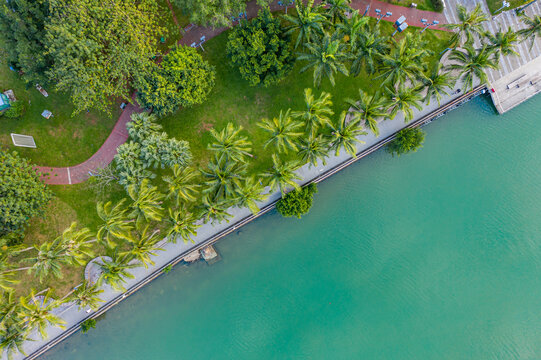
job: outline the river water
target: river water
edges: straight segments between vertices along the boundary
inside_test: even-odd
[[[276,212],[266,215],[216,245],[223,259],[210,267],[201,262],[188,267],[178,266],[113,309],[86,334],[78,333],[46,354],[43,359],[99,360],[123,359],[418,359],[541,359],[541,98],[537,97],[502,116],[496,115],[488,100],[480,97],[426,126],[427,138],[422,150],[395,159],[381,150],[320,184],[312,212],[301,220],[281,218]]]

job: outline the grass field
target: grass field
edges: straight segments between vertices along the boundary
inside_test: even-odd
[[[499,0],[486,0],[488,8],[493,16],[497,13],[496,10],[500,9],[502,7],[503,1]],[[532,1],[534,0],[506,0],[510,3],[510,7],[502,10],[498,12],[510,10],[519,7]]]

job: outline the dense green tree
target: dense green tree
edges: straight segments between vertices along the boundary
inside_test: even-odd
[[[37,253],[33,256],[28,257],[22,260],[31,264],[29,271],[34,273],[39,278],[40,282],[50,273],[58,278],[62,278],[62,265],[66,263],[65,253],[62,243],[61,236],[52,241],[47,241],[40,245],[33,245]]]
[[[360,15],[359,10],[354,10],[349,18],[342,19],[342,21],[335,26],[337,30],[336,35],[343,38],[344,42],[348,43],[352,46],[357,43],[358,38],[364,33],[367,32],[367,24],[369,23],[370,17]],[[340,2],[345,0],[337,0]]]
[[[231,199],[235,198],[237,190],[241,187],[241,182],[246,172],[246,164],[226,159],[222,157],[214,157],[209,163],[207,168],[200,170],[204,181],[204,186],[203,193],[209,195],[211,199],[217,200],[220,199]]]
[[[496,60],[499,61],[501,55],[505,56],[514,55],[518,56],[520,54],[515,51],[516,47],[520,41],[520,34],[516,32],[509,26],[506,32],[500,30],[495,34],[487,32],[486,36],[489,41],[488,50],[494,52]]]
[[[480,38],[485,32],[482,23],[488,20],[487,16],[483,11],[480,4],[478,3],[472,12],[468,12],[466,8],[461,4],[457,5],[457,11],[459,22],[458,24],[445,24],[446,27],[452,30],[457,30],[451,41],[452,44],[457,44],[461,43],[472,44],[476,36]]]
[[[81,323],[81,330],[83,334],[89,331],[91,328],[95,328],[97,323],[96,319],[92,318],[88,318]]]
[[[48,83],[46,73],[52,63],[51,58],[46,52],[44,43],[45,35],[45,25],[49,20],[49,7],[50,5],[48,0],[17,0],[15,1],[4,1],[0,8],[0,34],[2,34],[2,42],[0,43],[6,54],[8,64],[21,71],[23,79],[27,82],[34,84],[39,83],[43,85]]]
[[[498,64],[493,58],[492,53],[486,45],[479,49],[475,49],[469,45],[465,45],[463,49],[454,49],[449,56],[450,61],[451,60],[456,62],[449,65],[447,69],[457,70],[463,83],[464,90],[469,90],[473,89],[474,78],[479,79],[480,83],[484,85],[488,80],[485,70],[488,69],[498,69]]]
[[[65,297],[64,301],[68,302],[72,302],[78,306],[79,310],[83,310],[89,308],[95,311],[99,308],[99,304],[105,302],[98,296],[104,291],[98,287],[97,284],[92,284],[87,281],[85,281]]]
[[[117,240],[126,240],[133,229],[132,221],[128,218],[127,208],[124,206],[126,199],[123,199],[115,205],[110,201],[104,204],[101,202],[97,202],[97,214],[103,223],[98,227],[97,236],[98,241],[103,245],[111,247],[117,246]]]
[[[537,38],[541,38],[541,15],[535,15],[531,18],[522,14],[522,21],[527,27],[519,31],[520,35],[522,36],[524,40],[530,40],[530,50],[531,50]]]
[[[131,212],[128,216],[136,220],[139,228],[143,222],[157,221],[161,221],[163,214],[163,208],[162,204],[165,196],[158,190],[157,186],[153,186],[149,183],[148,179],[144,179],[139,186],[133,185],[128,186],[127,193],[133,202],[130,206]]]
[[[324,0],[323,3],[325,7],[325,15],[331,20],[332,24],[336,24],[338,22],[344,22],[347,18],[346,13],[352,11],[350,6],[351,0]]]
[[[49,0],[51,4],[50,20],[46,25],[46,39],[47,52],[54,61],[49,74],[59,90],[68,91],[76,108],[75,113],[92,108],[108,111],[114,97],[121,97],[130,102],[130,87],[134,79],[148,74],[153,68],[153,56],[157,54],[157,36],[163,32],[158,23],[157,13],[157,4],[155,0],[114,0],[110,1],[92,0]]]
[[[223,220],[230,221],[227,219],[233,216],[227,212],[228,208],[232,205],[230,200],[215,200],[211,199],[208,195],[203,196],[201,204],[199,208],[200,210],[199,214],[206,224],[208,221],[221,223]]]
[[[22,234],[30,218],[42,215],[44,206],[48,203],[52,196],[52,193],[41,180],[31,164],[26,159],[22,158],[15,152],[10,152],[0,149],[0,237],[14,232]]]
[[[159,240],[158,234],[160,229],[150,232],[149,229],[149,223],[141,227],[128,238],[130,245],[128,249],[119,252],[119,256],[125,256],[133,258],[143,264],[146,269],[149,265],[153,265],[155,264],[151,257],[152,256],[156,256],[156,251],[163,251],[162,247],[158,245]]]
[[[297,154],[299,159],[304,163],[308,163],[312,166],[317,166],[319,161],[324,165],[326,165],[326,160],[325,160],[328,155],[329,145],[329,141],[322,135],[315,137],[311,135],[309,136],[300,138],[298,146],[299,149]]]
[[[52,309],[58,306],[58,303],[51,298],[52,290],[47,291],[43,299],[37,298],[33,289],[28,297],[20,297],[19,317],[21,318],[21,322],[24,323],[27,331],[31,329],[37,329],[43,339],[47,338],[46,328],[50,325],[56,326],[65,329],[64,325],[66,322],[52,313]]]
[[[231,64],[240,71],[242,78],[248,81],[252,86],[260,84],[267,86],[278,82],[288,74],[293,67],[294,61],[294,57],[289,48],[290,36],[286,34],[281,25],[279,19],[274,18],[269,9],[265,8],[259,11],[259,16],[251,21],[242,21],[240,25],[233,28],[229,35],[227,46],[227,54],[231,61]]]
[[[364,141],[359,140],[357,137],[368,134],[364,130],[359,116],[355,116],[347,122],[346,112],[342,112],[336,121],[331,126],[332,133],[331,131],[330,141],[331,145],[330,149],[335,151],[335,156],[338,156],[342,148],[353,157],[356,157],[357,148],[356,147],[357,143],[364,143]]]
[[[315,183],[311,183],[301,189],[295,190],[288,193],[281,199],[277,202],[276,207],[278,211],[281,215],[285,217],[289,217],[296,216],[297,218],[301,218],[301,216],[307,214],[312,205],[313,200],[313,196],[317,191],[317,187]]]
[[[298,1],[295,3],[296,11],[296,16],[290,15],[286,15],[282,16],[291,24],[287,28],[287,34],[291,34],[298,33],[295,45],[295,50],[302,43],[303,45],[309,43],[314,40],[315,36],[322,34],[326,18],[321,12],[322,10],[321,5],[314,6],[314,0],[307,0],[306,3],[303,1]]]
[[[173,0],[172,2],[181,8],[184,14],[189,14],[191,22],[199,25],[216,27],[229,26],[231,25],[231,17],[236,17],[241,13],[245,11],[246,5],[246,0]]]
[[[290,150],[297,151],[296,139],[304,134],[298,130],[302,127],[302,123],[294,120],[290,115],[290,108],[286,112],[280,111],[279,116],[272,119],[263,119],[260,123],[256,124],[268,134],[268,139],[264,144],[265,149],[272,144],[279,153],[286,153]]]
[[[109,284],[115,291],[126,291],[124,284],[126,283],[126,279],[132,279],[135,277],[127,270],[140,266],[129,262],[134,258],[128,255],[120,255],[115,251],[111,256],[111,260],[100,256],[101,262],[97,262],[101,270],[100,278],[98,278],[97,285],[101,287],[103,283]]]
[[[294,111],[291,113],[292,117],[299,120],[305,124],[305,132],[312,136],[316,136],[319,130],[331,124],[330,118],[334,113],[332,109],[332,105],[331,94],[323,91],[317,99],[314,96],[311,88],[306,88],[304,91],[304,102],[305,106],[303,110],[298,111]]]
[[[346,52],[346,46],[340,39],[333,39],[329,34],[324,33],[323,37],[312,43],[306,43],[305,46],[309,52],[301,54],[298,58],[298,60],[309,62],[301,69],[301,73],[309,69],[313,68],[314,86],[319,88],[323,76],[329,79],[330,83],[334,86],[335,82],[334,73],[339,72],[347,76],[349,73],[345,65],[345,61],[348,60],[348,54]]]
[[[303,179],[295,173],[295,170],[299,168],[299,163],[293,160],[291,161],[284,161],[279,158],[275,153],[272,156],[273,163],[273,167],[267,172],[262,175],[267,178],[271,191],[275,191],[280,189],[282,195],[286,193],[288,187],[292,187],[295,189],[300,189],[299,185],[294,181]]]
[[[152,135],[158,133],[162,132],[162,127],[160,124],[156,123],[157,119],[156,115],[145,112],[139,112],[141,113],[134,112],[131,116],[131,120],[126,125],[128,132],[129,136],[134,142],[141,143],[146,139]]]
[[[154,178],[155,174],[148,170],[141,157],[141,146],[138,142],[129,141],[117,147],[117,153],[114,158],[115,167],[115,171],[119,179],[119,184],[127,188],[130,184],[140,184],[143,179],[148,178]]]
[[[394,156],[395,154],[399,156],[402,154],[407,153],[413,151],[417,151],[418,148],[422,147],[422,143],[424,142],[425,134],[421,129],[417,127],[418,128],[406,128],[402,130],[397,133],[396,138],[387,145],[387,151]]]
[[[77,229],[77,222],[72,222],[70,226],[64,230],[62,234],[59,238],[61,242],[64,253],[64,261],[70,265],[79,266],[86,264],[86,260],[94,256],[93,249],[92,251],[93,245],[96,241],[93,234],[89,229],[85,227]]]
[[[214,140],[208,147],[209,150],[214,151],[217,157],[221,158],[223,157],[227,160],[231,160],[237,162],[246,162],[246,156],[253,157],[250,153],[252,150],[252,143],[247,139],[249,138],[240,134],[243,129],[242,125],[236,126],[231,122],[230,122],[219,132],[212,128],[210,132]]]
[[[447,89],[451,88],[455,85],[455,80],[453,76],[448,72],[443,70],[443,64],[439,62],[434,64],[426,75],[422,79],[422,83],[427,92],[424,100],[429,106],[431,98],[435,98],[440,106],[441,99],[443,95],[449,95]]]
[[[422,98],[419,88],[411,87],[401,85],[396,89],[388,89],[389,101],[391,111],[389,117],[393,120],[399,112],[402,112],[404,116],[404,121],[407,122],[411,121],[414,117],[413,108],[415,108],[420,111],[423,109],[421,104]]]
[[[201,186],[195,181],[199,176],[199,171],[191,167],[182,167],[176,164],[173,168],[173,176],[163,176],[164,182],[168,184],[168,198],[175,198],[177,205],[184,201],[194,202],[198,193],[198,188]]]
[[[145,75],[137,78],[134,86],[138,89],[137,97],[138,103],[153,110],[157,115],[162,116],[173,113],[180,107],[188,107],[203,103],[214,86],[215,82],[215,69],[199,54],[195,48],[177,45],[168,52],[159,64],[155,64],[152,71]]]
[[[385,98],[377,91],[373,96],[359,89],[359,99],[346,98],[346,102],[350,107],[350,111],[354,119],[358,119],[361,125],[363,125],[370,130],[373,134],[377,136],[379,135],[378,120],[383,118],[388,115],[386,110],[387,102]]]

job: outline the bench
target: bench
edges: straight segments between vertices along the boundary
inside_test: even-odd
[[[524,74],[507,85],[507,89],[510,89],[515,87],[519,87],[519,83],[522,81],[520,80],[526,76],[525,74]]]

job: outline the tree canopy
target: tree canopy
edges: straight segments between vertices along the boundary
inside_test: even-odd
[[[13,232],[22,234],[30,218],[41,215],[44,207],[52,197],[52,193],[39,178],[39,176],[26,159],[22,158],[15,152],[8,152],[0,149],[0,236]]]
[[[313,195],[318,191],[315,183],[312,183],[299,190],[295,190],[288,193],[283,198],[279,200],[276,206],[277,209],[280,214],[285,217],[290,217],[295,216],[299,218],[310,210],[313,200]]]
[[[165,56],[160,64],[154,65],[153,71],[146,76],[141,77],[135,82],[138,90],[138,102],[142,105],[153,109],[156,114],[161,116],[175,112],[179,106],[188,107],[196,104],[200,104],[205,100],[215,83],[215,72],[214,67],[204,60],[194,47],[176,46]]]
[[[406,128],[402,130],[397,133],[396,138],[387,145],[387,151],[394,156],[395,154],[399,156],[412,151],[415,152],[418,148],[422,147],[422,143],[424,142],[425,135],[424,131],[417,127],[418,128]]]
[[[227,46],[227,52],[233,66],[238,68],[242,77],[252,85],[262,84],[265,86],[276,83],[288,74],[293,67],[294,61],[294,57],[289,47],[290,40],[290,36],[286,34],[280,23],[279,19],[274,18],[269,9],[265,8],[259,11],[259,16],[250,22],[244,21],[233,29],[230,34]]]
[[[60,91],[69,91],[77,112],[92,108],[107,111],[113,97],[121,97],[130,100],[130,85],[135,78],[148,74],[153,67],[152,57],[157,54],[157,37],[162,31],[157,18],[157,3],[153,0],[126,0],[120,1],[80,0],[50,0],[52,11],[50,21],[46,26],[47,33],[45,42],[53,63],[49,75]]]

